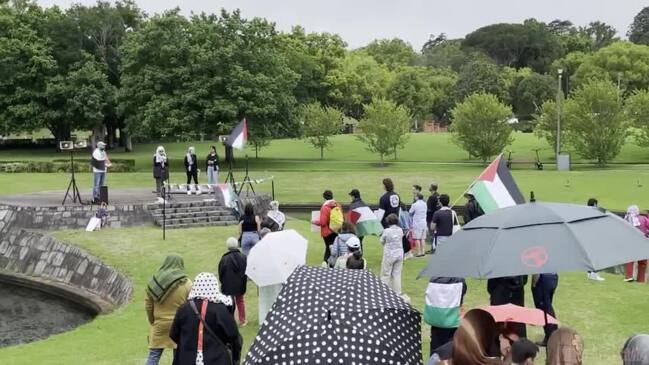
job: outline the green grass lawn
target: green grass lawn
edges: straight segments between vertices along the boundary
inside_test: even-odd
[[[168,253],[177,252],[184,257],[188,273],[192,276],[202,271],[215,272],[220,257],[225,250],[225,238],[236,233],[234,227],[169,231],[165,242],[161,240],[161,232],[158,228],[147,226],[121,229],[110,229],[99,232],[67,231],[53,233],[58,238],[85,248],[128,275],[134,283],[134,298],[129,304],[113,313],[100,316],[93,321],[74,330],[33,343],[1,349],[0,356],[3,364],[142,364],[147,354],[147,322],[144,310],[144,289],[147,281]],[[649,313],[645,310],[649,286],[623,283],[620,276],[605,274],[607,281],[603,283],[587,282],[585,273],[562,274],[555,302],[558,316],[564,325],[576,328],[585,337],[585,364],[604,364],[619,363],[619,351],[626,338],[632,334],[647,331]],[[411,297],[415,308],[422,310],[426,280],[416,280],[416,275],[425,265],[425,258],[406,261],[402,280],[404,292]],[[241,329],[246,349],[250,346],[258,329],[256,287],[250,282],[246,297],[249,325]],[[307,222],[293,220],[288,223],[309,239],[308,264],[319,265],[323,245],[317,234],[311,233]],[[469,290],[465,303],[466,309],[487,304],[486,281],[468,280]],[[366,255],[371,271],[378,273],[382,252],[375,237],[366,242]],[[424,326],[422,332],[424,355],[428,354],[428,328]],[[541,334],[539,329],[531,328],[528,336],[537,340]],[[163,359],[163,364],[170,364],[170,357],[168,353]],[[528,305],[532,304],[528,286]]]

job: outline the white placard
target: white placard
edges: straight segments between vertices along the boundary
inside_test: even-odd
[[[86,231],[89,232],[97,230],[101,227],[101,219],[96,217],[92,217],[89,222],[86,228]]]
[[[314,220],[319,220],[320,212],[318,211],[312,211],[311,214],[311,222],[316,221]],[[311,232],[320,232],[320,226],[316,225],[315,226],[312,222],[311,225]]]

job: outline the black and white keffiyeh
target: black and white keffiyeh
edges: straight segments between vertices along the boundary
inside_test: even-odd
[[[211,302],[216,303],[222,303],[228,306],[232,306],[232,299],[228,296],[224,295],[220,292],[220,288],[218,280],[214,274],[206,272],[202,272],[195,277],[192,287],[188,296],[188,300],[199,298],[200,299],[206,299]]]

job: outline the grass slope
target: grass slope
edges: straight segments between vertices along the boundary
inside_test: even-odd
[[[202,271],[215,271],[219,260],[225,249],[224,241],[230,235],[235,234],[235,228],[231,227],[170,231],[165,242],[161,240],[161,231],[154,226],[120,229],[110,229],[90,234],[82,231],[55,232],[56,237],[83,247],[128,275],[134,283],[134,298],[127,306],[109,315],[100,316],[95,320],[72,331],[30,344],[0,349],[0,358],[3,364],[143,364],[147,353],[147,323],[143,308],[144,288],[149,277],[157,268],[168,252],[179,252],[184,257],[188,272],[192,276]],[[584,273],[562,274],[555,302],[559,318],[563,324],[577,329],[585,337],[585,364],[602,364],[619,363],[619,349],[630,334],[646,331],[649,317],[645,309],[648,286],[623,283],[620,276],[604,274],[608,281],[601,283],[587,281]],[[415,308],[422,310],[426,280],[416,280],[416,276],[426,263],[424,259],[406,261],[402,280],[404,292],[411,297]],[[250,346],[258,329],[256,287],[250,282],[246,299],[250,325],[242,329],[246,349]],[[308,222],[290,221],[289,226],[295,228],[309,239],[308,264],[319,265],[323,245],[317,234],[310,233]],[[469,280],[469,291],[465,300],[466,309],[488,304],[485,281]],[[366,243],[366,256],[371,270],[378,274],[382,252],[377,240],[373,238]],[[428,354],[428,327],[423,327],[423,353]],[[530,329],[530,337],[536,340],[540,335],[539,329]],[[166,353],[161,364],[170,364],[170,355]],[[532,303],[528,288],[528,306]]]

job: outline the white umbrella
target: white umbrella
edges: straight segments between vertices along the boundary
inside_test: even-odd
[[[308,241],[293,229],[269,233],[252,248],[247,258],[247,264],[246,275],[252,279],[259,287],[284,283],[297,267],[306,264],[307,245]]]

